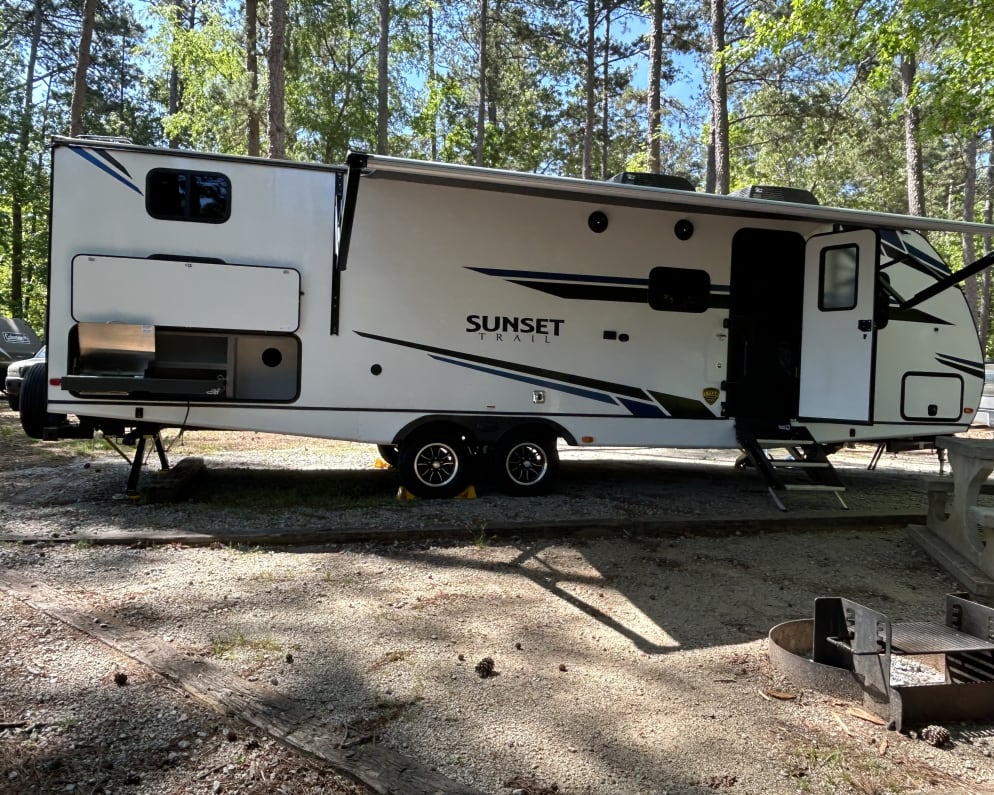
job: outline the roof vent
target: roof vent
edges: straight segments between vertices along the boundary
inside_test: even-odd
[[[686,191],[694,191],[695,187],[690,181],[682,177],[672,175],[644,172],[635,172],[625,171],[611,177],[607,181],[647,187]]]
[[[100,143],[117,144],[126,144],[133,145],[133,142],[130,138],[123,136],[89,134],[80,134],[74,137],[78,140],[89,141]]]
[[[803,189],[775,186],[753,185],[736,191],[731,195],[752,198],[756,198],[783,202],[818,205],[818,201],[810,191]]]

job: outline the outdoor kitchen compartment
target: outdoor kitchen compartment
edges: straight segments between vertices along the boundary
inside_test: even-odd
[[[287,401],[297,397],[300,347],[296,337],[288,335],[245,334],[164,329],[148,325],[109,323],[81,323],[77,325],[79,355],[74,373],[62,378],[62,389],[75,393],[124,396],[143,395],[162,400],[219,399]]]

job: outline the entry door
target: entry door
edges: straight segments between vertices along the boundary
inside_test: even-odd
[[[872,416],[876,332],[874,320],[875,292],[879,255],[878,234],[873,229],[815,236],[807,243],[805,261],[804,307],[802,325],[799,418],[803,420],[822,420],[868,424]]]

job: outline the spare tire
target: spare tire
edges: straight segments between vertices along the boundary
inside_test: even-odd
[[[19,399],[20,405],[20,418],[22,427],[27,436],[36,439],[43,439],[45,427],[59,426],[63,418],[58,415],[50,415],[47,410],[47,363],[38,363],[31,367],[23,376]]]

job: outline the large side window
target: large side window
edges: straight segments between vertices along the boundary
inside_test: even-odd
[[[834,311],[851,310],[856,306],[857,300],[858,257],[859,247],[854,245],[825,248],[821,253],[820,274],[819,308],[823,311]]]
[[[708,309],[710,294],[710,278],[707,272],[702,270],[664,267],[657,267],[650,270],[648,297],[650,307],[655,310],[694,313],[703,313]]]
[[[146,211],[155,219],[212,223],[223,223],[230,217],[231,205],[231,184],[229,178],[222,173],[169,169],[154,169],[148,173],[146,184]]]

